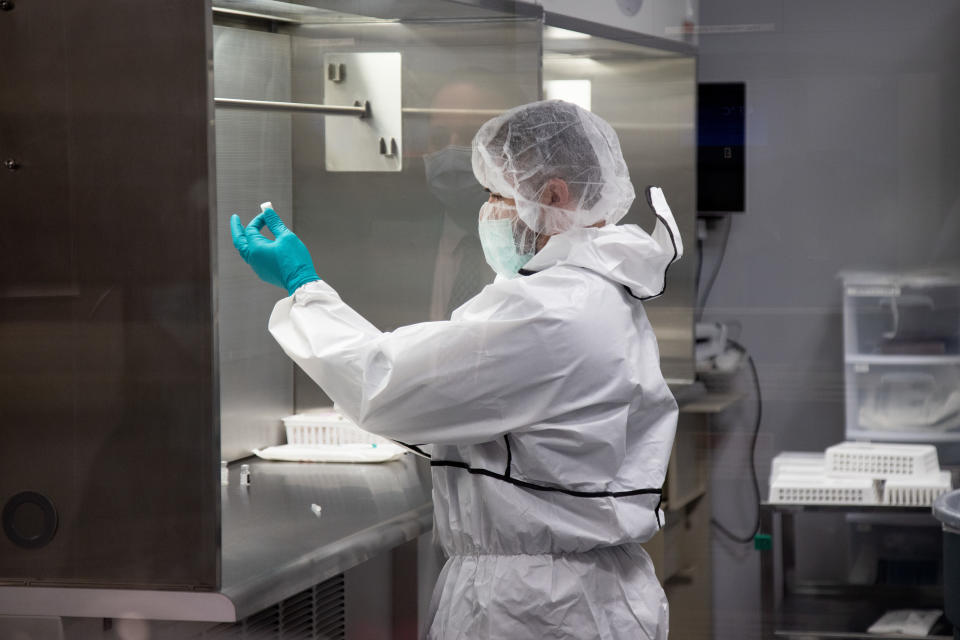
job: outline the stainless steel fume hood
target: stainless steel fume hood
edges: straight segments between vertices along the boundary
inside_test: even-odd
[[[543,97],[545,80],[590,80],[595,110],[618,128],[636,186],[663,183],[688,243],[687,260],[670,271],[669,297],[649,306],[669,377],[684,381],[692,371],[693,231],[692,50],[550,15],[533,5],[505,1],[267,0],[171,1],[144,7],[124,0],[78,0],[68,3],[18,2],[0,15],[0,35],[7,53],[0,84],[0,186],[5,206],[28,220],[2,243],[0,273],[0,507],[28,493],[25,511],[10,514],[10,523],[37,544],[23,546],[0,534],[0,614],[234,621],[430,530],[429,469],[412,458],[371,468],[256,463],[252,491],[219,485],[219,461],[247,458],[253,449],[283,442],[281,416],[330,402],[269,339],[265,323],[279,292],[255,279],[233,250],[228,229],[230,213],[252,218],[260,202],[269,199],[311,249],[320,271],[358,311],[384,330],[428,319],[439,225],[437,209],[425,185],[423,155],[470,134],[496,112]],[[573,45],[544,33],[545,23],[588,35]],[[651,227],[640,202],[625,220]],[[308,511],[310,502],[326,503],[320,520]]]

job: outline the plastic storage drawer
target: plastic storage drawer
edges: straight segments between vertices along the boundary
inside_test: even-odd
[[[960,440],[960,357],[904,357],[895,360],[848,362],[846,376],[847,437],[851,439],[865,439],[926,442]]]
[[[960,282],[950,283],[945,276],[925,282],[918,278],[897,279],[891,276],[885,279],[878,276],[872,281],[862,277],[851,281],[848,276],[844,280],[845,343],[847,355],[925,355],[929,356],[960,355]]]

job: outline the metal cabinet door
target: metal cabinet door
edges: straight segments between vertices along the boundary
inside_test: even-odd
[[[5,223],[0,248],[0,506],[10,504],[0,539],[0,583],[111,585],[214,588],[218,581],[218,512],[215,343],[210,226],[211,192],[209,65],[210,15],[208,3],[182,0],[143,4],[116,0],[15,0],[13,10],[0,11],[4,61],[0,68],[0,159],[13,161],[0,168],[0,209]],[[55,522],[38,504],[47,501],[56,514]]]

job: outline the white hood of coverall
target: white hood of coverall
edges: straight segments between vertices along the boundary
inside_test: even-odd
[[[645,299],[654,297],[664,290],[665,259],[673,260],[673,249],[665,226],[659,224],[655,236],[665,235],[666,244],[660,243],[636,225],[617,225],[600,228],[588,228],[573,230],[550,239],[546,246],[524,266],[524,270],[537,272],[558,264],[582,267],[629,288],[634,297]],[[678,240],[677,246],[678,254],[683,250]]]

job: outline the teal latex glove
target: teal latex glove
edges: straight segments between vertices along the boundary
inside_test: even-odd
[[[309,251],[300,239],[287,228],[272,208],[266,208],[244,228],[237,214],[231,216],[231,230],[234,245],[242,257],[262,280],[268,283],[285,288],[290,296],[303,284],[320,279],[315,270]],[[260,231],[265,224],[276,239],[271,240],[262,235]]]

